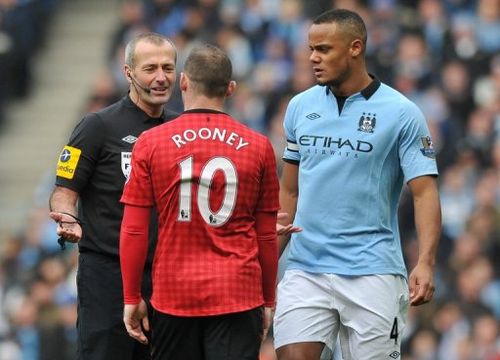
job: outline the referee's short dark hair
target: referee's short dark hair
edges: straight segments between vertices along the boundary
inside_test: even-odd
[[[199,93],[210,98],[219,97],[224,97],[232,76],[232,64],[227,54],[219,48],[210,44],[203,44],[197,46],[191,50],[185,62],[184,68],[184,72]]]

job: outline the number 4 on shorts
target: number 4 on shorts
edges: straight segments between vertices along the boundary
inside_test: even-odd
[[[394,339],[395,343],[396,344],[397,344],[398,338],[398,320],[395,316],[392,328],[390,334],[390,339]]]

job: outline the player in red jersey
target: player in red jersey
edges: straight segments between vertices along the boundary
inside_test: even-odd
[[[274,306],[277,265],[277,232],[276,227],[279,189],[274,152],[267,138],[243,125],[223,111],[225,98],[234,92],[236,84],[231,80],[232,66],[227,54],[212,45],[201,45],[189,53],[180,82],[185,111],[175,120],[143,133],[135,144],[132,156],[132,169],[121,200],[125,205],[120,241],[120,251],[125,303],[124,320],[128,333],[140,342],[148,342],[143,330],[149,330],[146,314],[146,305],[140,295],[140,281],[147,248],[148,219],[152,206],[158,210],[159,235],[153,266],[153,293],[151,301],[151,338],[153,359],[199,359],[228,360],[257,359],[261,340],[271,320],[271,310]]]

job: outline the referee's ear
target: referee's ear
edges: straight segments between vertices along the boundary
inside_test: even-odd
[[[236,90],[237,85],[236,81],[232,80],[231,80],[228,85],[225,96],[227,97],[231,97],[234,93]]]
[[[125,63],[123,70],[123,72],[126,78],[128,83],[131,84],[132,84],[131,74],[131,70],[129,66],[126,64]]]

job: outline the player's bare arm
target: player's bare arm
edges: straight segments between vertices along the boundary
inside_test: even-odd
[[[262,341],[266,340],[268,333],[269,330],[272,324],[274,313],[274,311],[275,307],[268,307],[264,306],[264,311],[263,328]]]
[[[293,226],[287,228],[287,226],[292,224],[296,213],[298,195],[299,191],[298,186],[298,165],[284,162],[283,173],[280,186],[279,199],[281,208],[280,212],[288,214],[288,221],[283,223],[284,219],[279,219],[279,224],[285,228],[278,231],[278,244],[279,256],[281,256],[289,241],[291,233],[302,230],[297,227],[293,230]]]
[[[58,224],[57,226],[56,233],[67,241],[75,243],[81,239],[82,233],[82,229],[81,224],[77,217],[76,207],[78,198],[78,193],[65,187],[56,186],[53,191],[50,197],[49,202],[50,211],[49,216]]]
[[[417,306],[428,302],[432,299],[435,288],[433,280],[433,269],[435,262],[437,247],[441,231],[441,212],[440,203],[436,178],[432,176],[422,176],[411,180],[408,184],[412,194],[415,212],[415,222],[419,245],[419,254],[417,264],[410,274],[409,280],[410,294],[410,305]]]

